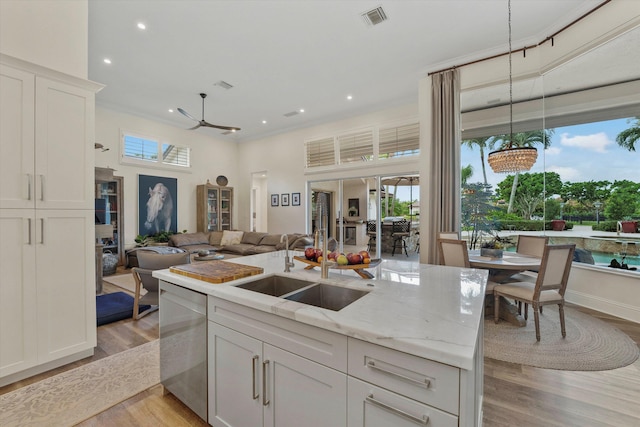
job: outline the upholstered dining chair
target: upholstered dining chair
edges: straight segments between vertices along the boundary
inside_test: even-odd
[[[133,319],[136,320],[158,309],[159,303],[159,282],[157,278],[151,277],[154,270],[166,269],[172,266],[190,263],[190,256],[189,252],[164,254],[143,250],[137,252],[138,263],[139,267],[133,267],[132,272],[136,285],[134,296]],[[141,313],[138,313],[140,303],[151,305],[151,308]],[[146,292],[142,297],[141,294],[143,287]]]
[[[535,256],[541,258],[544,252],[546,244],[548,243],[548,236],[539,236],[519,235],[516,248],[516,252],[524,255]],[[537,271],[530,270],[519,273],[516,273],[503,281],[507,283],[520,282],[531,282],[535,283],[537,279]],[[523,308],[520,302],[518,305],[519,312]],[[539,311],[542,312],[542,306]]]
[[[537,341],[540,341],[539,313],[542,305],[558,304],[562,337],[566,337],[564,313],[564,296],[567,285],[575,249],[575,243],[565,245],[545,245],[540,269],[535,283],[527,282],[519,282],[496,285],[493,290],[495,303],[494,308],[494,321],[498,323],[499,304],[501,296],[524,303],[525,319],[527,319],[528,304],[532,305],[534,315]]]
[[[469,260],[467,242],[463,240],[445,239],[437,239],[437,242],[439,250],[439,261],[440,265],[467,268],[471,268]],[[493,294],[493,290],[497,284],[497,282],[487,281],[487,286],[485,290],[485,294],[489,295]]]
[[[440,231],[438,234],[438,238],[443,239],[447,239],[460,240],[460,235],[458,232],[452,231]]]

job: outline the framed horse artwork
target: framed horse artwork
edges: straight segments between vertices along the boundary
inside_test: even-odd
[[[139,203],[138,212],[139,216],[138,223],[138,233],[141,235],[154,235],[166,231],[177,232],[177,178],[172,178],[142,175],[138,175],[139,179],[138,194]]]

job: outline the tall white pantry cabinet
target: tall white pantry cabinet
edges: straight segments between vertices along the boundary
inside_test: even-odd
[[[103,86],[1,54],[0,56],[0,386],[93,354],[96,343],[95,284],[94,175],[95,94]]]

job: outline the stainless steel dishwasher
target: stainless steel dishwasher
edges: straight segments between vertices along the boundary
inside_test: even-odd
[[[204,420],[207,421],[207,295],[175,285],[160,281],[160,304],[159,315],[160,337],[160,375],[163,386]]]

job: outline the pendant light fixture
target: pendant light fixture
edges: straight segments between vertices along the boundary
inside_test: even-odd
[[[511,3],[511,0],[508,0],[508,18],[509,40],[509,85],[510,129],[509,140],[502,149],[491,152],[488,156],[488,162],[493,171],[497,173],[516,173],[530,170],[537,158],[537,150],[533,147],[518,147],[513,145],[513,92],[512,65]]]

